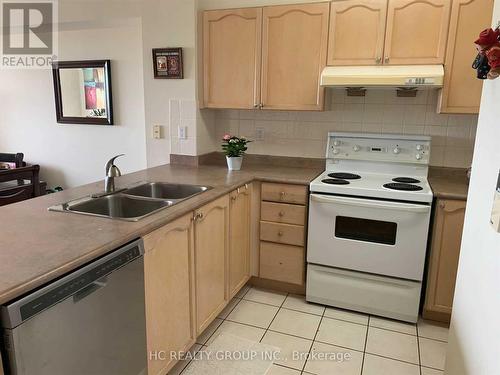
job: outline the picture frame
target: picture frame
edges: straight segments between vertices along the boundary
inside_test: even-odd
[[[153,63],[154,79],[183,79],[183,67],[182,48],[177,47],[175,48],[159,48],[153,49]]]
[[[84,60],[82,61],[55,61],[52,65],[54,91],[55,99],[56,119],[57,123],[66,124],[107,125],[114,125],[111,76],[111,60]]]

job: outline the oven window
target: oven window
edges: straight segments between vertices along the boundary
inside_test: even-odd
[[[342,238],[377,243],[391,245],[395,245],[396,241],[397,225],[396,223],[390,222],[357,218],[341,216],[336,216],[335,235],[338,238]]]

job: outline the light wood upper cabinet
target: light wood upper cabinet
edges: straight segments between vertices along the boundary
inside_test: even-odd
[[[228,300],[227,279],[227,266],[229,235],[229,197],[226,195],[204,206],[196,211],[194,215],[195,250],[196,323],[198,336],[209,325],[225,306]]]
[[[388,4],[386,34],[384,53],[384,64],[398,65],[403,64],[442,64],[444,60],[450,14],[451,0],[389,0]]]
[[[450,320],[452,308],[460,251],[466,204],[466,201],[454,200],[438,200],[434,220],[432,236],[432,240],[427,287],[424,309],[424,317],[446,321]]]
[[[252,108],[260,103],[261,42],[262,8],[249,8],[247,9],[219,10],[205,12],[203,21],[204,33],[203,60],[204,64],[204,101],[206,107],[215,108],[240,108],[245,109]]]
[[[471,64],[477,53],[472,43],[477,38],[480,31],[490,25],[493,11],[493,0],[454,0],[452,6],[449,33],[445,63],[445,70],[444,85],[440,105],[440,113],[478,113],[480,104],[482,88],[482,81],[476,78],[476,72],[471,68]]]
[[[176,362],[168,357],[169,351],[187,351],[195,341],[194,320],[193,237],[192,215],[186,215],[144,237],[145,253],[144,259],[147,331],[147,347],[148,353],[165,351],[167,355],[167,360],[148,360],[148,374],[152,375],[161,374],[166,374]]]
[[[245,185],[230,194],[230,207],[229,214],[230,218],[229,251],[229,293],[231,299],[246,283],[250,277],[250,220],[251,198],[252,185]]]
[[[320,87],[319,82],[321,72],[326,65],[327,44],[328,40],[329,2],[312,4],[290,5],[265,7],[263,11],[262,58],[262,69],[261,102],[264,109],[299,110],[323,110],[324,89]]]
[[[328,65],[373,65],[382,63],[383,54],[387,7],[387,0],[347,0],[339,2],[333,2],[331,6],[330,24],[328,52]]]

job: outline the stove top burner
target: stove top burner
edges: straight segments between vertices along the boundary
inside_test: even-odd
[[[421,181],[417,179],[409,177],[396,177],[398,178],[394,178],[392,181],[399,183],[404,183],[409,184],[420,183]]]
[[[414,185],[406,183],[390,183],[383,185],[386,188],[394,190],[409,191],[419,191],[424,189],[420,186]]]
[[[330,178],[326,179],[323,179],[322,182],[327,184],[338,185],[346,185],[350,184],[350,182],[346,180],[342,179]]]
[[[361,179],[361,176],[356,174],[350,173],[346,173],[341,172],[337,173],[332,173],[328,174],[329,177],[339,179],[348,180],[352,180]]]

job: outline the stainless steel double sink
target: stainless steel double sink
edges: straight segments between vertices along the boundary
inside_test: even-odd
[[[66,212],[131,221],[137,221],[160,210],[171,206],[179,202],[211,189],[212,188],[207,186],[176,184],[160,182],[149,182],[122,190],[116,193],[97,197],[87,197],[50,207],[50,211]]]

